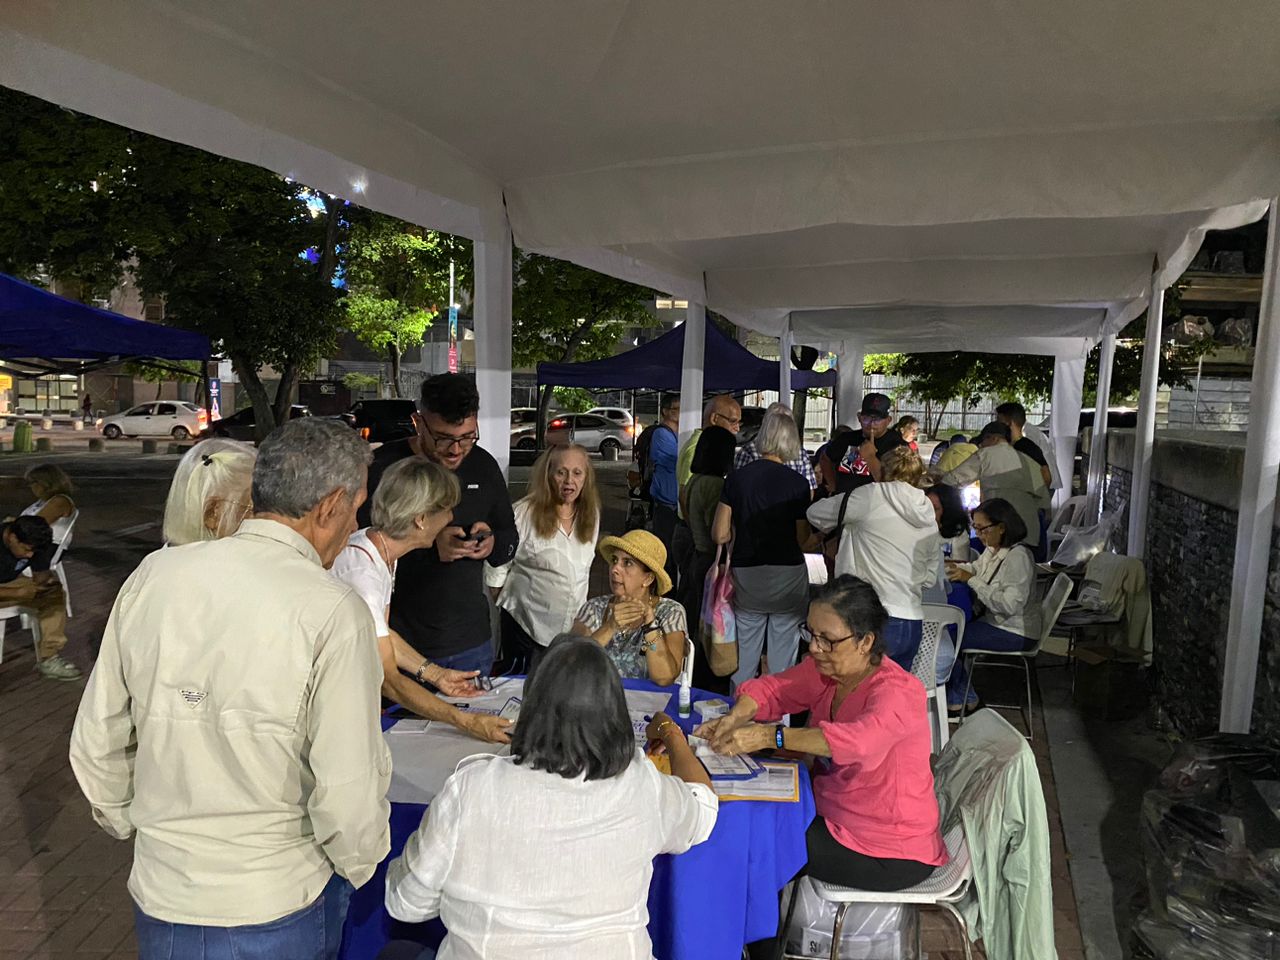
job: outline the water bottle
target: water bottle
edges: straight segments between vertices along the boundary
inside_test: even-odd
[[[680,718],[689,718],[691,715],[691,688],[688,681],[682,678],[679,688],[678,701],[678,710]]]

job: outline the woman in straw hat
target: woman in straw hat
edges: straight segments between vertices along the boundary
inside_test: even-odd
[[[679,603],[665,597],[672,585],[665,569],[667,558],[665,547],[657,537],[647,531],[633,530],[621,537],[606,537],[600,542],[599,551],[609,565],[611,595],[592,598],[580,609],[573,627],[574,633],[592,638],[604,648],[624,678],[647,678],[660,685],[672,684],[679,675],[684,661],[687,627],[685,610]]]

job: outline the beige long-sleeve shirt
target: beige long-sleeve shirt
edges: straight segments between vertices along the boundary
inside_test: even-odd
[[[144,913],[169,922],[222,926],[256,924],[276,920],[313,902],[335,871],[359,887],[389,850],[387,789],[391,762],[378,723],[381,670],[371,616],[354,590],[327,574],[310,543],[281,523],[250,519],[234,537],[158,551],[145,559],[119,592],[73,730],[70,753],[73,770],[100,826],[121,840],[137,833],[129,890]]]

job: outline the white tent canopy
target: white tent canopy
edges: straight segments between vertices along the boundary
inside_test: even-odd
[[[548,0],[519,3],[389,0],[365,8],[336,0],[102,0],[28,0],[6,4],[0,31],[0,82],[99,117],[256,164],[409,221],[471,237],[476,243],[477,368],[485,436],[505,435],[510,379],[511,241],[689,299],[692,319],[711,306],[746,326],[801,342],[841,341],[847,366],[871,344],[882,348],[1035,350],[1055,355],[1055,399],[1078,402],[1083,350],[1138,314],[1189,263],[1205,230],[1255,221],[1280,190],[1280,26],[1274,0],[1164,0],[886,4],[758,0]],[[1269,529],[1280,450],[1280,396],[1257,389],[1244,501],[1261,505],[1240,536]],[[1227,687],[1257,667],[1257,628],[1233,613]],[[1270,283],[1258,353],[1260,387],[1280,363],[1280,345],[1264,342],[1276,284]],[[1247,727],[1252,680],[1235,688],[1231,728]],[[686,337],[686,384],[697,388],[699,336]],[[1256,575],[1239,605],[1262,609]],[[1154,350],[1143,382],[1154,402]],[[1241,541],[1237,568],[1258,551]]]

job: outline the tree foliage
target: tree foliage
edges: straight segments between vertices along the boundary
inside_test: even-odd
[[[558,408],[569,412],[582,413],[592,409],[596,404],[594,395],[588,390],[580,388],[564,387],[554,387],[553,396]]]
[[[394,395],[401,396],[400,362],[403,351],[419,344],[434,318],[448,309],[450,261],[455,264],[457,288],[469,288],[472,262],[471,244],[464,239],[414,226],[397,219],[368,211],[357,212],[346,243],[344,262],[347,293],[346,307],[348,328],[370,348],[386,353],[391,363]]]

